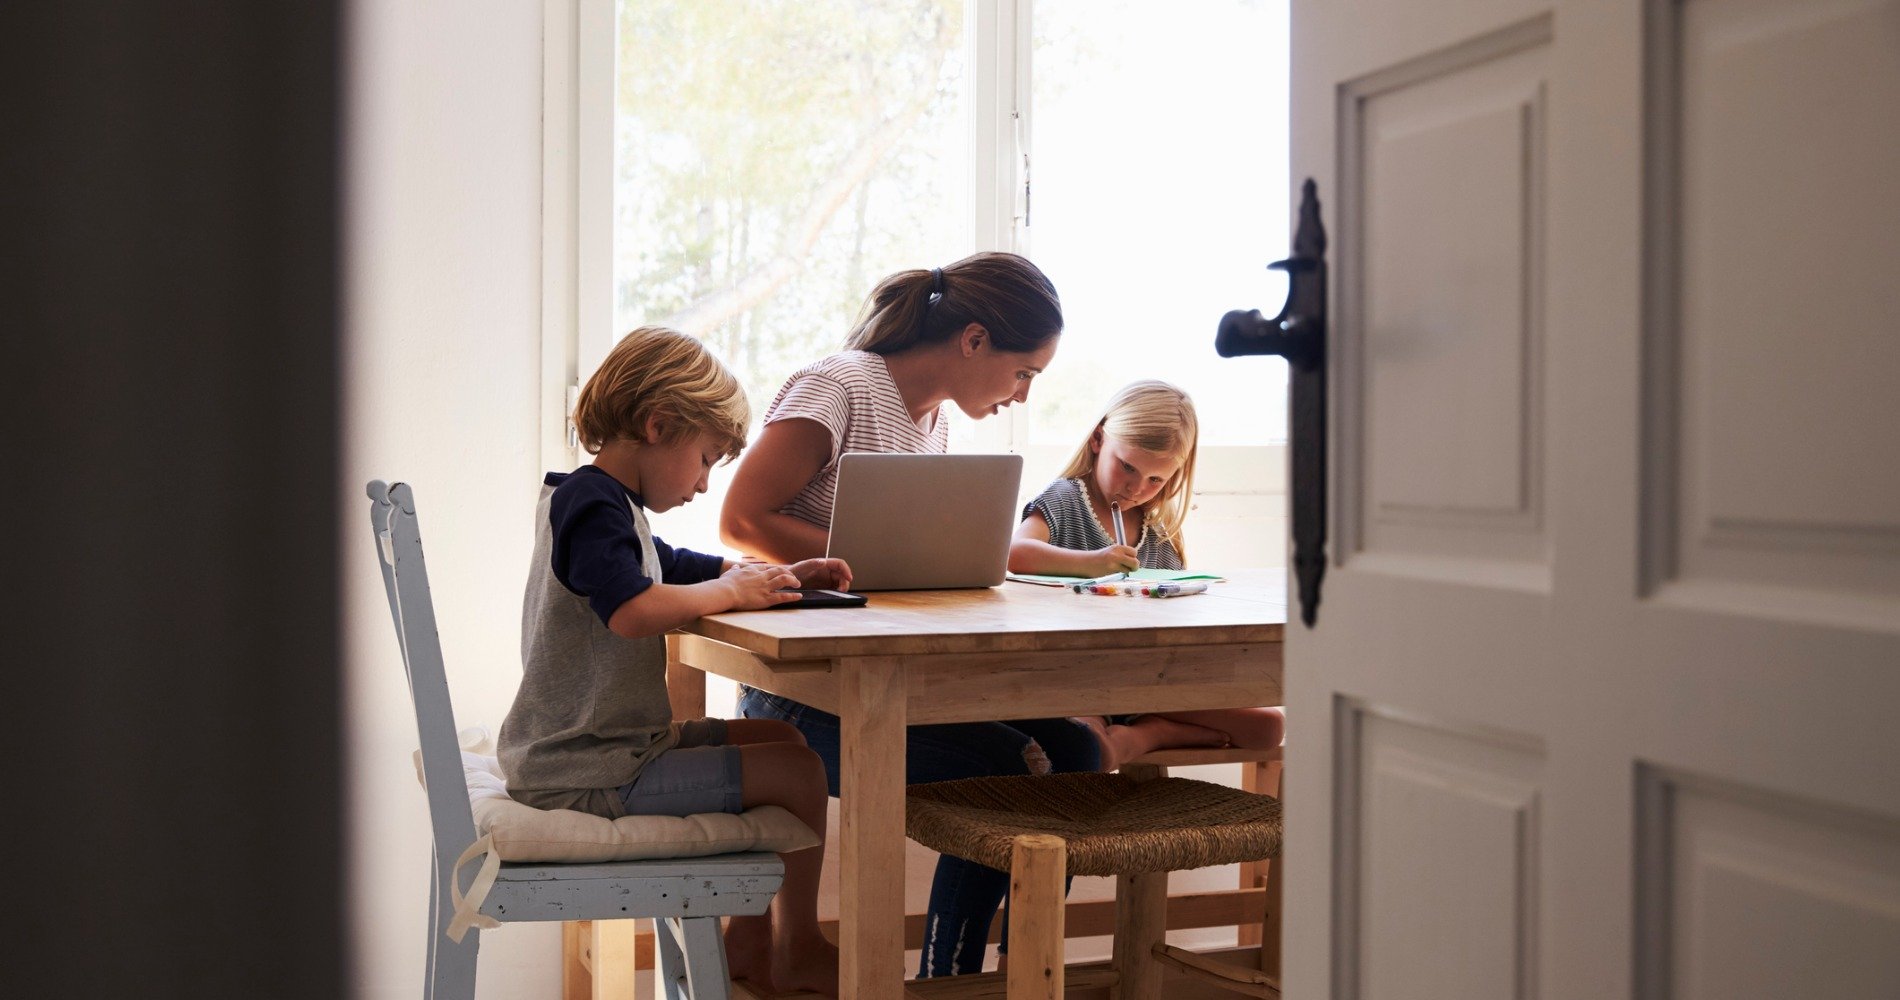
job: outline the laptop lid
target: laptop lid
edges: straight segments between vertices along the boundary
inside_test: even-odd
[[[844,559],[852,569],[854,591],[992,587],[1004,581],[1022,466],[1021,455],[966,455],[847,453],[841,457],[830,529],[827,556]]]

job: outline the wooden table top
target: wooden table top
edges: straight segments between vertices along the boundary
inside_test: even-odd
[[[1285,575],[1279,570],[1238,571],[1200,595],[1166,599],[1077,595],[1064,588],[1009,582],[990,589],[872,592],[863,608],[733,612],[705,617],[682,629],[775,660],[831,659],[835,657],[983,653],[1099,649],[1131,649],[1282,641],[1286,610]]]

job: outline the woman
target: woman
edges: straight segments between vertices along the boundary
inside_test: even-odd
[[[948,443],[943,405],[951,404],[979,420],[1027,398],[1031,382],[1051,361],[1063,326],[1059,298],[1045,275],[1025,258],[1009,253],[980,253],[939,269],[899,271],[878,283],[841,351],[793,374],[767,409],[764,429],[736,471],[722,510],[721,530],[727,544],[752,555],[785,564],[824,555],[840,456],[847,452],[944,453]],[[1069,718],[909,727],[907,742],[907,782],[918,783],[992,775],[1096,770],[1100,757],[1092,734]],[[982,971],[989,926],[1008,888],[1008,874],[951,857],[939,860],[929,902],[920,977]],[[749,718],[776,718],[797,726],[825,762],[832,796],[839,795],[839,731],[836,716],[766,692],[742,687],[739,714]]]

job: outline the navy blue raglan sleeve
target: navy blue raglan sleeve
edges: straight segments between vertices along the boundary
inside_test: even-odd
[[[689,584],[719,578],[724,562],[723,557],[670,546],[656,536],[654,542],[659,563],[663,567],[661,579],[670,584]]]
[[[654,582],[642,565],[641,550],[625,490],[609,476],[578,473],[567,476],[551,496],[549,515],[552,534],[551,569],[558,580],[572,592],[587,599],[592,610],[605,626],[619,606],[647,590]]]

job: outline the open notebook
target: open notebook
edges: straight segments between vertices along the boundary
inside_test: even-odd
[[[1224,578],[1217,574],[1196,571],[1141,568],[1128,574],[1127,579],[1140,581],[1163,582],[1199,581],[1224,582]],[[1082,577],[1021,574],[1012,572],[1006,575],[1008,580],[1047,586],[1065,586],[1093,578]]]

